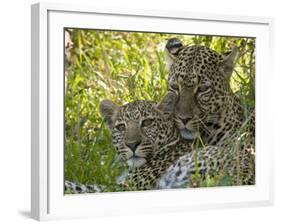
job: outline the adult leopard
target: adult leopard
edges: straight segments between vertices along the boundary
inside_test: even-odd
[[[233,133],[241,128],[244,121],[241,104],[237,96],[232,91],[230,87],[230,80],[235,64],[235,60],[238,53],[238,48],[234,47],[231,51],[224,54],[220,54],[204,46],[184,46],[177,38],[169,39],[166,45],[167,60],[167,64],[169,72],[167,84],[167,94],[158,106],[160,110],[166,113],[174,113],[176,121],[182,137],[186,139],[194,139],[199,133],[206,144],[213,145],[222,145],[227,138],[233,135]]]

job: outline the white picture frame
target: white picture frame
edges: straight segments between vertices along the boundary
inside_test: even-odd
[[[265,131],[270,129],[270,110],[266,107],[268,100],[266,93],[270,88],[270,81],[269,76],[273,75],[271,62],[273,46],[273,19],[269,18],[207,14],[186,12],[175,12],[114,9],[98,9],[94,7],[43,3],[32,5],[32,92],[32,163],[31,214],[34,219],[42,220],[107,216],[146,213],[183,211],[195,209],[201,209],[271,205],[273,201],[273,148],[270,138],[270,133]],[[63,92],[64,88],[63,81],[64,48],[63,33],[64,27],[90,28],[96,28],[120,30],[149,31],[218,35],[251,36],[256,38],[256,147],[257,151],[256,164],[256,185],[221,188],[188,189],[136,192],[108,193],[64,196],[63,189]]]

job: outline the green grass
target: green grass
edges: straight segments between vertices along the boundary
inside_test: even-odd
[[[235,43],[243,54],[238,60],[236,69],[231,81],[231,86],[242,101],[245,112],[245,117],[249,115],[255,104],[254,77],[255,73],[254,48],[255,40],[247,38],[216,37],[206,36],[196,36],[147,33],[119,32],[70,29],[69,33],[73,43],[72,48],[66,48],[65,85],[65,179],[86,184],[99,184],[107,186],[105,191],[113,191],[120,190],[116,185],[116,178],[124,169],[116,159],[116,154],[111,142],[110,134],[102,120],[99,110],[99,104],[102,99],[110,99],[120,104],[139,99],[158,101],[166,94],[167,71],[165,65],[164,49],[167,39],[174,37],[181,39],[183,43],[191,45],[196,44],[205,45],[219,52],[223,52],[229,50],[232,43]],[[212,178],[206,186],[216,183]]]

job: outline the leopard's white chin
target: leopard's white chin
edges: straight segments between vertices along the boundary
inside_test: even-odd
[[[189,129],[183,128],[181,129],[180,130],[180,134],[182,138],[187,140],[191,140],[195,139],[198,135],[198,132],[190,131]]]
[[[131,158],[127,160],[127,163],[129,167],[133,167],[137,168],[140,167],[145,164],[146,160],[147,159],[140,157],[136,157],[135,156],[131,157]]]

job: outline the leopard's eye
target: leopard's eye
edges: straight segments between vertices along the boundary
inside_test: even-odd
[[[198,86],[198,92],[204,92],[209,90],[210,88],[210,86],[208,85],[200,85],[202,86]]]
[[[126,127],[125,128],[125,124],[119,124],[115,126],[117,127],[116,128],[120,131],[124,131]]]
[[[145,119],[147,120],[143,120],[141,125],[142,127],[146,127],[150,126],[153,122],[153,120],[151,119]]]
[[[172,83],[174,84],[170,84],[172,85],[170,86],[172,90],[179,91],[179,87],[178,84]]]

